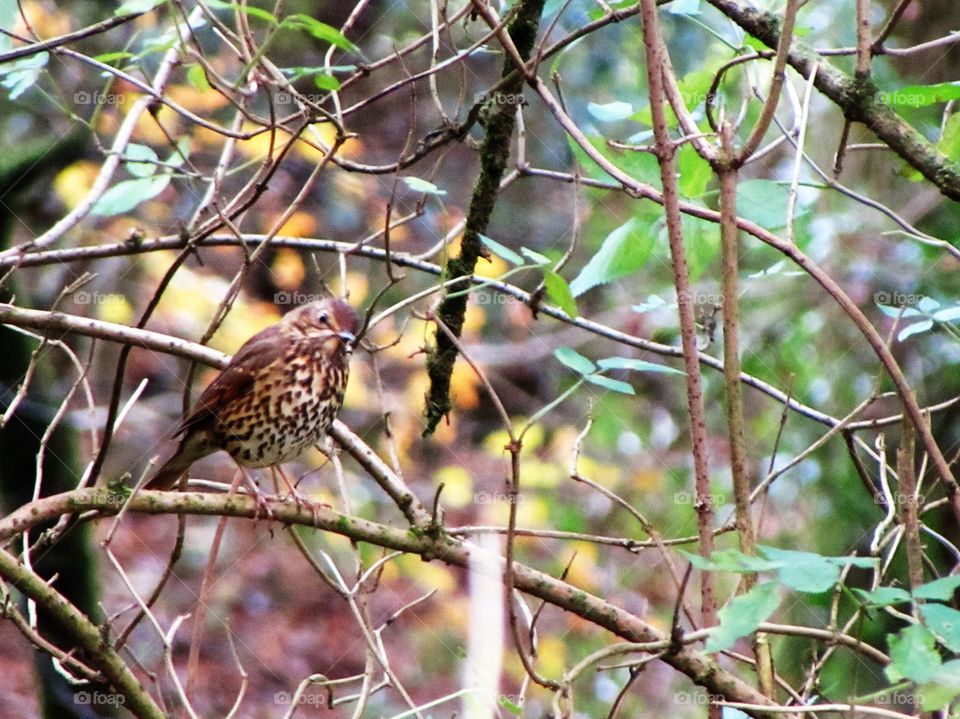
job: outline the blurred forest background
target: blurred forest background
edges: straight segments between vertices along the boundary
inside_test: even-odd
[[[820,0],[816,2],[679,0],[656,4],[676,94],[664,123],[673,145],[656,132],[641,4],[622,2],[247,2],[0,2],[0,217],[0,468],[5,514],[47,495],[143,478],[151,458],[171,453],[177,417],[217,371],[188,350],[145,344],[119,331],[134,326],[230,353],[293,307],[329,291],[380,317],[355,355],[341,420],[460,542],[496,537],[493,550],[595,596],[695,651],[776,704],[858,704],[900,715],[949,714],[960,688],[960,618],[953,601],[958,551],[956,460],[960,446],[960,169],[960,5],[952,1]],[[464,568],[361,539],[347,523],[339,533],[263,519],[219,518],[193,504],[185,520],[132,503],[116,525],[110,501],[78,493],[95,510],[45,544],[41,531],[0,523],[11,563],[1,565],[0,716],[101,716],[138,710],[110,678],[72,687],[36,646],[40,635],[101,672],[104,666],[39,602],[16,570],[48,578],[121,649],[116,653],[171,716],[188,716],[166,661],[170,659],[198,716],[511,716],[720,716],[720,704],[747,696],[695,671],[670,642],[583,660],[619,640],[597,616],[518,592],[513,598],[523,659],[506,619],[483,615]],[[341,451],[342,473],[316,449],[286,467],[303,495],[343,513],[406,531],[411,524],[354,451]],[[733,284],[723,282],[720,207],[719,127],[728,126],[738,148],[760,123],[759,143],[736,169],[736,213],[742,219]],[[468,301],[448,393],[432,386],[427,366],[459,299]],[[775,114],[765,118],[777,45],[757,29],[793,9],[793,44]],[[493,704],[470,704],[472,643],[487,634],[496,656]],[[724,323],[734,286],[742,379],[740,399],[724,384]],[[691,395],[677,301],[697,323],[689,340],[701,354],[702,396]],[[670,228],[659,161],[670,143],[683,219]],[[190,476],[230,484],[237,469],[222,452],[195,464]],[[146,620],[124,632],[168,568],[180,532],[183,550]],[[907,383],[899,386],[853,311],[875,329]],[[731,402],[742,410],[743,466],[731,460]],[[686,286],[671,263],[671,228],[683,237]],[[739,513],[733,474],[763,489]],[[716,624],[718,609],[726,634],[688,639],[681,635]],[[847,306],[798,257],[809,258],[849,301]],[[922,424],[905,412],[904,385],[923,412]],[[757,540],[732,529],[745,510]],[[758,708],[726,706],[724,716],[760,715]],[[944,461],[938,464],[918,425],[925,424]],[[529,74],[507,78],[520,54]],[[897,142],[907,126],[923,143]],[[825,87],[846,77],[849,93]],[[704,411],[691,429],[691,401]]]

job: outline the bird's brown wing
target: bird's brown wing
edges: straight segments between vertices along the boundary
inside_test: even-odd
[[[279,335],[284,331],[277,324],[263,330],[252,337],[238,350],[226,367],[206,388],[197,401],[184,417],[176,432],[175,437],[209,420],[235,400],[252,390],[256,376],[266,367],[273,363],[281,360],[286,344]]]

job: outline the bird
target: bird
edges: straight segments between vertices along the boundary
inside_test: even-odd
[[[183,416],[174,437],[183,436],[176,451],[144,485],[145,489],[172,489],[194,462],[219,450],[225,450],[241,467],[258,468],[272,467],[296,458],[310,447],[323,442],[342,404],[348,378],[350,358],[356,343],[359,323],[356,311],[345,300],[327,297],[291,310],[277,323],[256,334],[244,343],[220,374],[210,383],[190,410]]]

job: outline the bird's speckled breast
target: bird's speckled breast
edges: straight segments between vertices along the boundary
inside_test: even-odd
[[[321,342],[304,342],[290,347],[282,359],[265,367],[254,378],[254,388],[235,401],[216,419],[215,430],[223,446],[238,463],[246,467],[261,468],[281,463],[295,458],[308,448],[320,442],[330,427],[342,403],[348,370],[347,355],[341,348],[325,353]]]

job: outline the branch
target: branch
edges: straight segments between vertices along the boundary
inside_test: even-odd
[[[0,521],[0,541],[6,542],[35,525],[62,515],[99,510],[107,514],[115,514],[125,505],[125,511],[151,514],[190,514],[204,516],[224,516],[255,519],[262,511],[254,497],[240,495],[187,492],[140,491],[123,505],[113,493],[100,488],[92,488],[55,495],[24,505]],[[277,522],[316,528],[382,547],[441,561],[451,565],[467,567],[471,553],[485,551],[474,545],[447,537],[437,539],[405,529],[391,527],[360,518],[343,515],[326,508],[298,507],[290,502],[265,498],[270,510]],[[597,625],[631,642],[666,642],[668,638],[636,616],[585,591],[537,570],[515,562],[513,575],[516,588]],[[720,668],[712,658],[688,646],[673,652],[666,652],[660,658],[698,684],[728,701],[750,703],[758,706],[774,706],[772,702],[739,678]],[[11,556],[9,562],[0,561],[0,573],[7,577],[29,575]],[[504,566],[504,558],[496,554],[489,559]],[[763,710],[754,710],[753,716],[765,716]]]

